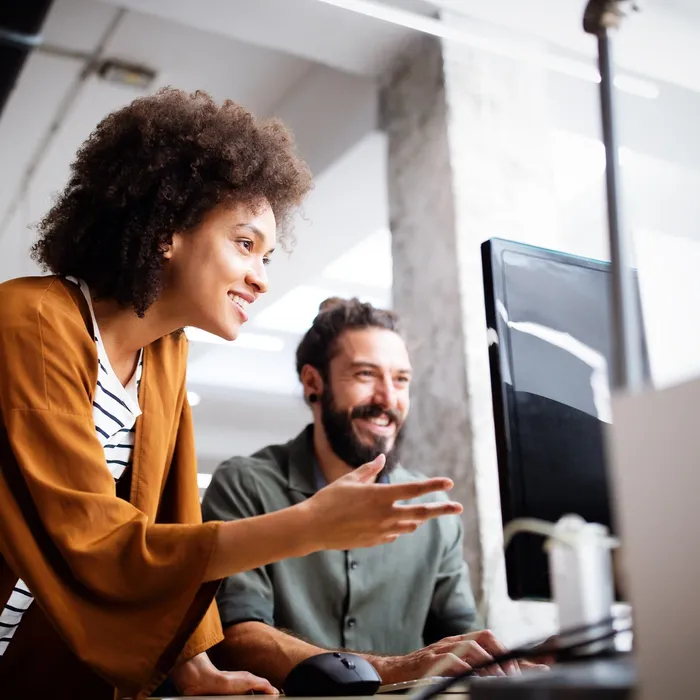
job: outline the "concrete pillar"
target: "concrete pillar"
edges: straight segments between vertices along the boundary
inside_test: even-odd
[[[446,474],[456,481],[454,496],[464,504],[465,551],[476,596],[489,588],[489,626],[513,642],[553,628],[552,606],[514,604],[507,599],[502,557],[502,533],[485,321],[480,250],[481,242],[494,236],[555,247],[556,216],[548,154],[549,142],[545,69],[455,43],[421,36],[383,82],[381,97],[381,122],[388,135],[388,187],[393,259],[394,307],[403,319],[415,373],[405,456],[406,466],[430,474]],[[466,19],[446,14],[444,19],[456,27],[466,26]]]

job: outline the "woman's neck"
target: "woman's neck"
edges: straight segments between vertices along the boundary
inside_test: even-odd
[[[130,308],[123,308],[111,300],[93,300],[93,309],[103,343],[112,368],[123,385],[127,384],[136,369],[140,350],[158,339],[176,330],[180,327],[175,320],[162,313],[162,307],[156,302],[150,306],[142,319]]]

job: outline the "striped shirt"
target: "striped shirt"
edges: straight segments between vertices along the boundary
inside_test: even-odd
[[[140,351],[137,368],[127,385],[123,386],[113,370],[109,361],[96,320],[89,290],[84,281],[70,277],[66,278],[79,286],[89,306],[98,358],[98,377],[93,400],[93,416],[95,424],[96,435],[104,450],[106,466],[117,482],[132,461],[135,435],[135,423],[141,412],[138,401],[138,392],[143,366],[143,350]],[[22,616],[32,603],[33,597],[26,584],[20,578],[15,585],[13,591],[0,616],[0,657],[4,654],[21,620]]]

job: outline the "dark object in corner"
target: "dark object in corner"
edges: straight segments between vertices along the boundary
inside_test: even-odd
[[[28,56],[40,41],[39,32],[53,0],[23,0],[23,2],[10,2],[0,3],[0,114],[1,114]]]
[[[366,696],[375,694],[381,685],[381,679],[372,664],[360,656],[343,652],[329,652],[310,657],[301,662],[289,673],[283,685],[283,690],[286,696],[308,697],[317,696]]]

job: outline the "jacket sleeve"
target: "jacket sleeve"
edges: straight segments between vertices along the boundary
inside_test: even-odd
[[[96,437],[92,413],[92,394],[96,380],[94,345],[79,316],[39,308],[31,313],[0,316],[0,517],[0,548],[11,569],[27,584],[37,602],[75,654],[119,689],[136,695],[167,673],[211,602],[216,584],[203,584],[203,578],[216,543],[218,524],[153,523],[144,513],[116,497],[113,479],[106,468],[103,449]],[[198,523],[190,496],[182,517]],[[192,430],[187,406],[182,409],[185,430]]]
[[[162,501],[164,505],[158,516],[158,522],[190,523],[195,524],[202,523],[202,510],[199,497],[199,488],[197,480],[196,455],[193,423],[191,409],[186,398],[184,399],[176,445],[170,470],[164,491]],[[209,597],[211,601],[207,610],[197,628],[187,641],[177,661],[183,662],[212,647],[224,639],[218,610],[213,596],[220,582],[206,585],[210,593]]]

